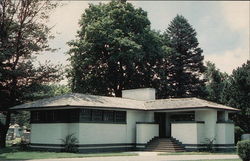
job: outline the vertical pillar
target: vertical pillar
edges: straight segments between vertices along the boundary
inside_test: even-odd
[[[215,110],[201,110],[199,111],[195,111],[195,120],[198,121],[203,121],[205,122],[204,127],[204,134],[203,139],[205,142],[205,139],[215,139],[216,137],[216,127],[217,115],[217,111]]]

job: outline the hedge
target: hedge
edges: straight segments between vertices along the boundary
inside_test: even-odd
[[[250,140],[246,140],[242,141],[239,141],[237,144],[237,151],[240,158],[244,161],[250,161]]]
[[[239,127],[240,126],[235,126],[235,144],[237,144],[237,142],[241,140],[241,137],[243,133],[244,135],[244,130]]]

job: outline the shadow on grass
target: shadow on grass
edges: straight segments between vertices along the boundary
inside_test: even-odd
[[[26,160],[20,159],[9,159],[5,157],[0,156],[0,160],[3,161],[11,161],[9,160],[13,161],[17,160],[18,161],[25,161],[30,159],[24,159]]]

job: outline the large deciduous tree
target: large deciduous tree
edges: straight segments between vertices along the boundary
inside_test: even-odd
[[[40,54],[43,50],[50,50],[48,44],[48,40],[51,36],[50,32],[50,28],[46,26],[46,21],[51,10],[52,10],[58,5],[48,0],[43,1],[37,0],[1,0],[0,3],[0,101],[0,111],[5,117],[5,121],[0,123],[0,147],[5,147],[5,140],[10,121],[11,113],[8,109],[13,106],[26,101],[25,94],[32,91],[30,87],[44,83],[48,83],[57,80],[59,77],[57,67],[48,64],[35,67],[33,61],[36,54]]]
[[[71,50],[69,51],[72,68],[69,73],[71,80],[73,91],[84,93],[121,96],[121,90],[124,89],[144,87],[160,87],[160,82],[165,72],[164,68],[165,62],[164,58],[165,56],[162,47],[162,39],[159,33],[155,32],[150,29],[150,22],[147,17],[147,13],[140,8],[136,9],[131,3],[127,3],[124,1],[113,1],[109,3],[96,5],[90,4],[89,8],[85,10],[80,21],[80,29],[78,32],[77,39],[69,43]]]
[[[196,32],[193,28],[183,16],[177,15],[171,22],[164,35],[167,46],[171,46],[172,50],[168,57],[169,65],[169,79],[171,94],[169,94],[173,97],[180,97],[199,96],[203,96],[204,86],[204,80],[202,80],[201,76],[205,69],[203,62],[202,49],[198,47],[199,43],[196,37]]]
[[[250,131],[250,80],[250,61],[246,61],[248,62],[244,64],[240,67],[233,71],[232,75],[230,76],[229,80],[226,84],[223,94],[222,100],[224,104],[240,109],[241,111],[233,116],[233,118],[236,123],[236,125],[240,126],[244,131],[249,133]]]

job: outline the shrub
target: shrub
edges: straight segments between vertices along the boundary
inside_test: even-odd
[[[235,129],[235,144],[237,144],[237,142],[241,140],[241,137],[243,133],[244,135],[244,130],[242,129],[238,126],[236,126]]]
[[[240,158],[244,161],[250,161],[250,140],[246,140],[242,141],[239,141],[237,144],[237,152]]]
[[[76,144],[78,143],[78,139],[73,135],[75,134],[70,134],[68,135],[67,135],[65,139],[59,139],[63,142],[64,146],[64,151],[67,152],[77,152],[78,150]]]
[[[19,147],[20,149],[26,151],[24,150],[28,150],[29,146],[29,142],[28,142],[25,140],[23,138],[19,144]]]
[[[206,151],[211,152],[211,153],[215,151],[214,150],[213,146],[214,142],[216,139],[214,138],[205,138],[205,142],[204,142],[206,146]]]

